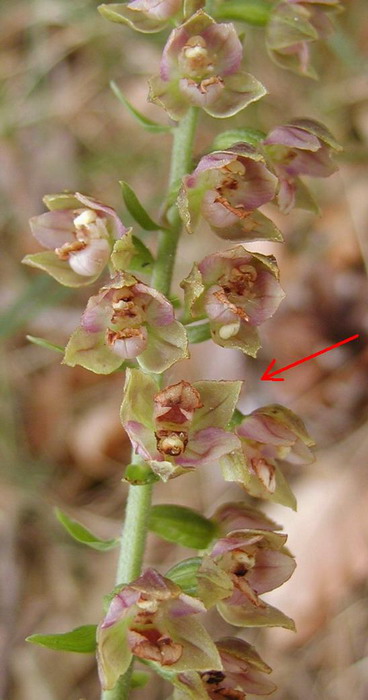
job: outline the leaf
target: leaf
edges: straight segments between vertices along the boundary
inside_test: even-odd
[[[202,560],[200,557],[193,557],[180,562],[172,567],[165,575],[168,578],[178,585],[187,595],[196,595],[198,586],[197,575],[198,570],[201,566]]]
[[[41,347],[43,347],[54,351],[60,353],[64,354],[65,349],[61,346],[51,343],[45,339],[38,337],[37,337],[30,335],[26,335],[26,339],[30,342]]]
[[[128,110],[136,120],[146,131],[159,133],[160,132],[166,132],[171,131],[172,127],[164,125],[159,124],[151,120],[144,115],[135,108],[127,99],[123,94],[115,82],[111,80],[110,85],[112,90],[117,98]]]
[[[236,408],[233,413],[232,417],[229,424],[229,430],[233,430],[243,422],[245,416],[244,414],[240,412],[240,410]]]
[[[84,625],[66,633],[58,634],[35,634],[26,638],[27,643],[28,642],[55,650],[62,651],[84,653],[94,653],[96,649],[96,625]]]
[[[211,331],[209,323],[200,323],[202,324],[191,325],[185,326],[186,332],[187,332],[188,342],[194,344],[203,342],[211,338]]]
[[[258,129],[248,128],[241,128],[225,131],[217,135],[213,142],[211,150],[225,150],[239,142],[244,142],[256,147],[266,136],[266,134]]]
[[[174,542],[183,546],[201,550],[206,549],[217,534],[217,525],[192,509],[186,507],[167,504],[169,505],[157,505],[152,507],[149,519],[148,528],[167,541]]]
[[[159,481],[159,478],[152,470],[147,464],[141,463],[132,463],[126,467],[124,475],[123,480],[133,485],[144,485],[152,483]]]
[[[105,540],[99,538],[78,522],[66,515],[63,511],[58,508],[55,508],[56,517],[73,539],[79,542],[99,551],[107,551],[117,547],[121,539],[117,538]]]
[[[272,7],[266,0],[228,0],[228,2],[224,3],[216,8],[214,15],[216,20],[220,20],[243,21],[249,24],[257,26],[265,26],[269,20]]]
[[[139,201],[133,190],[131,188],[125,181],[120,181],[119,184],[121,185],[124,202],[130,214],[143,229],[149,231],[162,230],[162,225],[154,222]]]

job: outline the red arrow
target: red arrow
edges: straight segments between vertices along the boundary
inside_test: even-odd
[[[347,343],[358,338],[360,334],[357,334],[350,337],[335,344],[295,362],[279,369],[273,372],[271,371],[274,366],[276,362],[276,358],[272,360],[264,373],[260,379],[264,381],[268,380],[273,381],[284,381],[284,377],[276,377],[275,375],[279,374],[296,366],[316,357],[332,350],[335,348]]]

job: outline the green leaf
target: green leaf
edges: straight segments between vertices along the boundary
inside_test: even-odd
[[[149,231],[162,230],[162,225],[154,222],[139,201],[133,190],[131,188],[125,181],[120,181],[119,184],[121,185],[124,202],[130,214],[143,229]]]
[[[77,541],[99,551],[107,551],[117,547],[121,539],[117,538],[105,540],[99,538],[78,522],[68,516],[59,508],[55,508],[56,517],[70,535]]]
[[[136,252],[133,257],[128,267],[129,270],[145,273],[149,273],[152,272],[154,262],[155,262],[154,258],[151,252],[145,244],[137,237],[133,235],[132,239]]]
[[[188,342],[194,344],[203,342],[211,338],[211,331],[209,323],[200,323],[202,324],[191,325],[185,326],[188,338]]]
[[[188,547],[201,550],[206,549],[217,534],[217,525],[192,509],[186,507],[168,504],[170,505],[157,505],[152,507],[148,526],[150,530],[166,540],[172,542]]]
[[[197,573],[203,560],[199,557],[193,557],[180,562],[172,567],[165,575],[168,578],[178,585],[187,595],[196,595],[198,583],[197,578]]]
[[[45,339],[39,337],[35,337],[31,335],[26,335],[26,339],[30,342],[41,347],[43,347],[51,350],[56,352],[64,354],[64,351],[66,349],[61,346],[51,343]]]
[[[234,129],[223,132],[217,135],[212,144],[212,150],[224,150],[239,142],[244,142],[256,147],[266,136],[266,134],[258,129],[248,128],[244,128],[240,129]]]
[[[164,125],[159,124],[151,120],[144,115],[135,108],[127,99],[123,94],[115,82],[111,80],[110,85],[112,90],[117,98],[128,110],[136,120],[146,131],[159,133],[171,131],[172,127]]]
[[[227,2],[222,4],[216,8],[214,15],[216,20],[220,20],[243,21],[249,24],[257,26],[265,26],[269,20],[272,9],[272,5],[266,0],[228,0]]]
[[[26,638],[27,643],[28,642],[55,650],[62,651],[84,653],[94,653],[96,649],[96,625],[84,625],[66,633],[58,634],[35,634]]]
[[[132,689],[137,688],[141,688],[145,686],[148,682],[150,679],[150,675],[142,671],[133,671],[131,679],[131,687]]]
[[[123,480],[133,485],[144,485],[149,484],[155,482],[159,480],[159,478],[146,463],[132,463],[126,467],[124,475]]]

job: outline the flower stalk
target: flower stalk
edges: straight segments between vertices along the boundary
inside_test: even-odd
[[[116,584],[128,583],[139,575],[141,571],[145,547],[148,521],[151,504],[153,484],[147,484],[139,486],[130,485],[127,502],[116,577]],[[176,184],[180,183],[183,176],[191,170],[193,145],[198,117],[198,109],[190,108],[187,113],[173,130],[173,142],[168,190],[169,194]],[[151,281],[153,287],[167,296],[170,290],[177,246],[182,225],[180,214],[175,206],[167,213],[171,225],[169,230],[160,232],[157,258]],[[107,690],[102,692],[101,700],[125,700],[129,697],[132,668],[132,663],[126,673],[121,677],[113,690]]]

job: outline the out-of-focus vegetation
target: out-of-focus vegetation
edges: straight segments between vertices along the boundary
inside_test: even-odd
[[[118,418],[123,375],[102,378],[60,365],[60,354],[28,343],[26,334],[48,338],[51,342],[63,346],[78,320],[89,291],[69,291],[19,263],[24,254],[39,250],[28,229],[28,217],[42,212],[42,194],[67,189],[84,191],[118,208],[125,223],[131,223],[122,203],[118,180],[127,180],[154,217],[158,216],[168,168],[171,135],[144,132],[111,92],[108,81],[115,80],[132,103],[151,118],[166,123],[166,116],[155,106],[146,104],[147,77],[157,70],[163,37],[140,37],[99,17],[95,0],[2,0],[0,11],[0,101],[0,224],[2,231],[0,325],[2,365],[1,370],[0,612],[0,697],[5,700],[97,700],[99,693],[94,659],[86,655],[67,655],[26,646],[24,638],[33,632],[63,632],[82,624],[97,622],[102,613],[101,596],[112,589],[116,554],[93,552],[67,539],[51,511],[57,505],[103,537],[116,537],[127,491],[120,478],[130,450]],[[304,417],[319,446],[316,465],[290,474],[299,498],[300,513],[288,515],[280,508],[274,514],[290,535],[290,547],[297,555],[299,567],[295,576],[277,595],[284,596],[283,610],[296,618],[299,634],[275,631],[245,635],[256,640],[264,657],[275,668],[276,700],[365,700],[368,693],[367,625],[368,523],[366,508],[368,481],[365,467],[367,448],[367,354],[368,178],[368,109],[366,0],[345,0],[346,12],[337,17],[337,32],[315,57],[321,79],[318,83],[281,71],[266,56],[261,28],[245,29],[246,67],[266,85],[270,95],[226,124],[236,127],[250,126],[266,130],[292,116],[310,116],[325,122],[344,146],[340,173],[314,187],[322,213],[319,218],[300,211],[284,218],[271,207],[268,211],[285,233],[286,246],[253,245],[249,247],[277,254],[287,298],[263,334],[264,346],[257,362],[206,344],[195,347],[193,360],[171,371],[171,377],[207,377],[246,378],[244,407],[249,408],[274,401],[284,402]],[[220,501],[240,498],[238,489],[229,485],[225,494],[220,475],[207,470],[157,487],[156,501],[192,505],[208,515]],[[358,332],[361,339],[290,372],[284,384],[260,383],[259,378],[272,356],[281,366]],[[219,242],[206,231],[199,237],[183,240],[178,265],[178,279],[187,274],[193,258],[214,250]],[[173,547],[150,535],[148,562],[165,570],[180,557]],[[197,141],[198,155],[205,150],[226,123],[203,116]],[[137,698],[163,698],[169,693],[151,683]],[[215,620],[216,634],[227,631],[224,624]],[[154,235],[143,235],[154,244]]]

